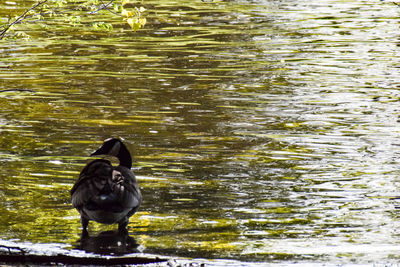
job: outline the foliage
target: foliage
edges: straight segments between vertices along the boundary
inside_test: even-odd
[[[3,25],[0,24],[0,40],[4,39],[8,34],[14,38],[29,38],[29,36],[26,32],[26,29],[16,29],[17,25],[23,22],[27,23],[28,22],[37,24],[41,22],[58,19],[62,19],[66,23],[74,27],[83,26],[90,26],[94,30],[98,30],[109,31],[113,30],[112,24],[101,21],[92,22],[87,25],[83,25],[82,20],[82,16],[86,17],[95,15],[102,11],[107,11],[115,16],[118,16],[130,26],[135,32],[146,25],[146,19],[143,13],[147,10],[143,7],[138,7],[132,2],[128,0],[122,0],[118,1],[112,0],[106,3],[102,0],[90,0],[86,1],[72,0],[43,0],[38,2],[21,15],[13,17],[9,17],[7,22]]]
[[[127,22],[133,30],[137,30],[144,26],[146,23],[146,18],[142,17],[142,14],[145,10],[144,6],[139,8],[135,7],[133,11],[128,11],[124,9],[123,10],[121,13],[123,17],[125,17]]]

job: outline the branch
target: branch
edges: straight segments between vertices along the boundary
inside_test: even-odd
[[[108,7],[110,5],[115,1],[113,0],[112,0],[108,3],[106,4],[101,0],[100,1],[102,4],[102,6],[96,10],[88,13],[88,14],[92,14],[96,13],[101,10],[105,9],[109,11],[110,12],[115,15],[120,15],[110,10]]]
[[[11,23],[6,25],[4,29],[0,33],[0,40],[2,40],[5,36],[6,32],[11,28],[11,26],[18,23],[24,19],[26,14],[30,11],[34,9],[40,5],[41,5],[47,2],[49,0],[45,0],[40,2],[39,2],[32,7],[27,10],[20,16],[17,19]]]

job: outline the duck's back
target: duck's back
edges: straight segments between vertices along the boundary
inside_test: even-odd
[[[103,223],[116,223],[126,217],[128,218],[136,212],[140,205],[141,201],[141,195],[133,172],[129,169],[123,166],[113,167],[109,161],[101,159],[97,159],[89,163],[81,172],[79,178],[71,190],[72,205],[80,212],[82,216],[88,219]]]

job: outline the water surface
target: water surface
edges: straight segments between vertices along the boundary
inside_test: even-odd
[[[399,104],[400,90],[399,8],[389,2],[367,1],[312,1],[145,1],[147,24],[143,30],[134,32],[118,17],[103,11],[96,18],[82,14],[82,26],[66,25],[60,20],[49,21],[47,27],[29,23],[23,28],[31,37],[29,41],[8,39],[0,43],[0,200],[0,238],[19,242],[52,243],[71,249],[79,247],[80,226],[78,213],[70,205],[69,190],[92,152],[109,136],[123,137],[134,158],[134,166],[145,200],[139,212],[130,219],[129,233],[146,253],[212,259],[231,259],[250,262],[359,264],[372,263],[394,264],[399,261],[399,214],[391,197],[398,195],[400,144]],[[0,4],[0,18],[20,14],[34,2],[7,2]],[[88,25],[94,18],[114,24],[112,32],[95,31]],[[90,233],[96,235],[116,227],[90,223]]]

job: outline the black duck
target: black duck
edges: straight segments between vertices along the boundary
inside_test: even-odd
[[[87,164],[81,172],[78,179],[71,190],[71,198],[73,207],[77,209],[81,216],[82,232],[87,234],[87,227],[90,220],[106,224],[111,224],[118,223],[118,230],[125,231],[130,217],[137,211],[141,203],[142,198],[135,176],[131,169],[132,161],[131,156],[127,148],[120,139],[111,138],[104,141],[101,147],[90,155],[107,155],[117,157],[119,161],[119,166],[113,167],[110,161],[103,159],[96,159]]]

